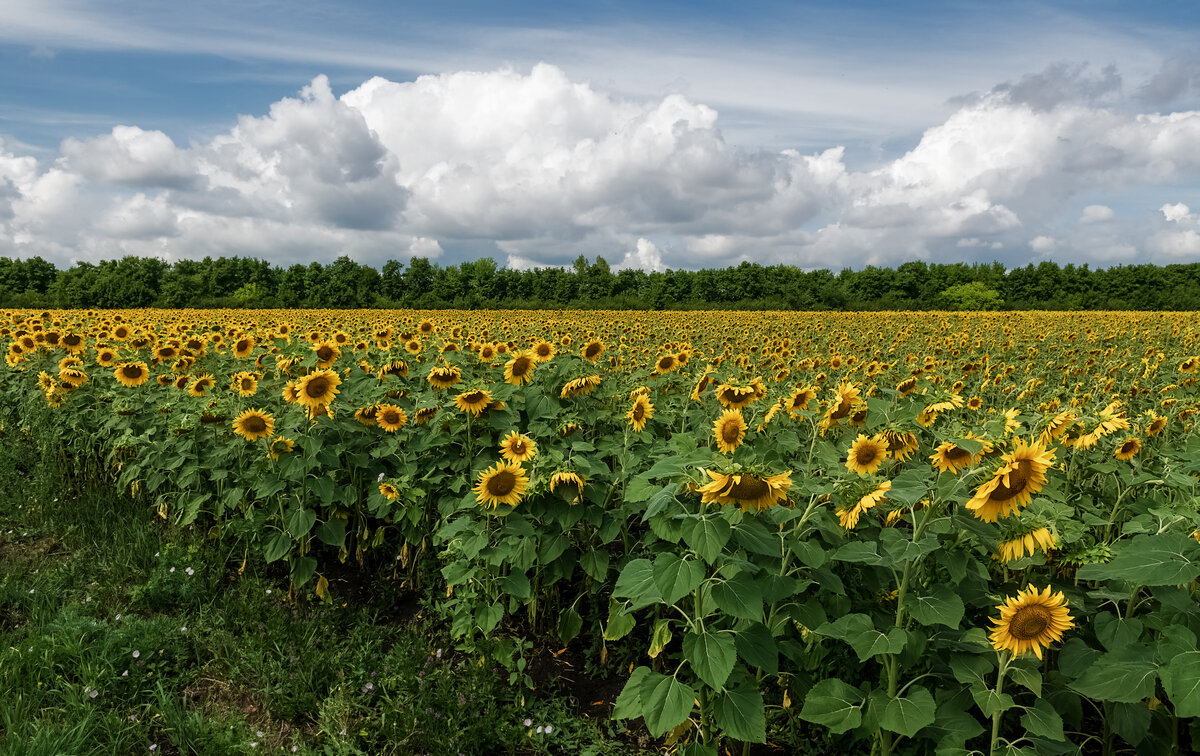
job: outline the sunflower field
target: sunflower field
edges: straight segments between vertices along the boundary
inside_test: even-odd
[[[332,601],[328,571],[341,563],[392,575],[421,597],[467,653],[484,639],[511,639],[516,659],[532,640],[580,649],[592,665],[622,678],[611,716],[680,754],[714,754],[759,743],[806,744],[810,752],[978,754],[1189,753],[1200,746],[1200,430],[1200,319],[1188,313],[710,313],[127,310],[2,312],[8,366],[0,374],[0,423],[20,433],[39,427],[43,455],[85,482],[143,502],[151,516],[202,528],[247,558],[279,566],[295,601]],[[532,686],[522,662],[514,664],[513,685]]]

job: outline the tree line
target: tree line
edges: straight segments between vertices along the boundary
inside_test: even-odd
[[[765,266],[748,262],[722,269],[614,272],[603,258],[590,261],[581,255],[570,268],[547,267],[528,270],[501,268],[490,258],[444,266],[419,256],[404,262],[389,260],[379,270],[342,256],[329,264],[315,262],[282,267],[260,259],[225,257],[175,261],[127,256],[117,261],[79,262],[64,270],[38,257],[23,259],[0,258],[0,306],[74,308],[204,308],[215,307],[310,308],[529,308],[813,310],[1045,309],[1050,310],[1200,310],[1200,263],[1168,265],[1128,265],[1101,269],[1047,262],[1008,270],[1001,264],[928,264],[917,260],[891,268],[869,266],[861,270],[807,270],[785,265]]]

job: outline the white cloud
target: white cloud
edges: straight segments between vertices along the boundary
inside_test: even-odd
[[[1059,69],[969,98],[900,157],[868,171],[851,171],[839,145],[813,153],[740,149],[725,142],[716,110],[675,93],[648,100],[623,99],[541,63],[525,74],[512,70],[449,73],[399,83],[376,77],[337,98],[325,77],[271,105],[266,116],[242,116],[232,128],[206,142],[179,147],[163,133],[122,125],[92,139],[66,140],[58,157],[39,161],[0,141],[0,248],[7,254],[44,254],[58,260],[158,253],[174,258],[214,254],[257,255],[283,263],[348,254],[372,263],[404,255],[443,256],[443,249],[495,242],[514,268],[568,264],[578,254],[624,257],[614,266],[655,270],[735,264],[742,260],[816,267],[891,265],[911,259],[951,261],[1000,253],[1013,265],[1040,256],[1133,261],[1143,252],[1176,261],[1192,253],[1191,228],[1166,228],[1192,215],[1182,202],[1120,221],[1106,204],[1089,204],[1072,224],[1053,225],[1073,196],[1106,192],[1121,195],[1160,182],[1186,183],[1200,177],[1200,112],[1140,113],[1116,103],[1115,73]]]
[[[1115,213],[1110,207],[1103,205],[1087,205],[1082,211],[1079,222],[1084,224],[1104,222],[1111,220],[1115,217]]]
[[[654,243],[644,238],[639,238],[634,249],[626,253],[623,259],[611,267],[615,271],[627,269],[639,269],[648,272],[662,272],[666,270],[660,251]]]

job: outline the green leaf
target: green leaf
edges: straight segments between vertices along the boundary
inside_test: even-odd
[[[688,632],[683,639],[683,649],[684,657],[701,680],[714,690],[722,690],[736,662],[735,640],[729,632]]]
[[[1163,684],[1174,710],[1175,716],[1179,718],[1200,716],[1200,651],[1192,651],[1178,654],[1163,668],[1159,672]]]
[[[836,678],[829,678],[820,681],[810,689],[799,715],[802,720],[825,726],[834,734],[839,734],[859,726],[862,721],[862,709],[864,697],[861,691]]]
[[[896,502],[910,507],[915,504],[928,493],[932,482],[932,474],[923,469],[911,468],[901,473],[892,480],[892,485],[886,496],[888,501]]]
[[[795,556],[806,566],[814,569],[822,566],[826,560],[826,553],[819,543],[811,539],[806,541],[792,541],[789,547]]]
[[[557,633],[559,641],[564,644],[568,644],[572,640],[578,636],[582,628],[582,619],[578,612],[574,609],[567,609],[561,613],[557,628]]]
[[[317,559],[308,556],[295,559],[292,564],[291,575],[292,582],[298,587],[305,585],[312,577],[315,572],[317,565]]]
[[[1096,615],[1094,622],[1097,636],[1106,649],[1113,652],[1136,642],[1140,636],[1143,627],[1142,622],[1135,618],[1123,619],[1106,612]]]
[[[1120,702],[1115,704],[1110,708],[1109,720],[1114,731],[1128,742],[1134,745],[1140,744],[1146,737],[1149,730],[1151,714],[1149,707],[1142,702]]]
[[[747,572],[741,572],[728,580],[712,586],[712,597],[718,608],[727,615],[740,619],[759,621],[763,620],[763,605],[761,591],[753,577]]]
[[[731,536],[731,527],[727,521],[718,517],[700,518],[685,526],[682,533],[685,543],[702,557],[709,564],[714,563]]]
[[[278,560],[288,553],[292,546],[292,539],[284,532],[277,533],[267,542],[264,553],[264,557],[268,563],[270,563]]]
[[[1096,700],[1131,703],[1141,701],[1153,694],[1158,666],[1151,661],[1143,659],[1124,659],[1122,654],[1111,652],[1102,656],[1077,680],[1069,686],[1085,696]]]
[[[624,613],[621,603],[615,600],[610,600],[610,607],[604,633],[604,641],[615,641],[624,637],[634,628],[636,621],[632,614]]]
[[[331,519],[316,528],[315,534],[320,541],[330,546],[337,548],[341,548],[345,543],[347,524],[347,520],[337,519]]]
[[[995,690],[989,688],[987,689],[972,686],[970,692],[977,705],[985,717],[991,717],[1012,708],[1016,705],[1013,699],[1009,694],[1003,693],[997,694]]]
[[[873,620],[866,614],[850,614],[842,617],[833,623],[827,623],[816,629],[821,634],[842,639],[853,647],[861,662],[879,654],[893,654],[902,652],[907,641],[907,634],[901,628],[891,627],[886,633],[876,629]]]
[[[872,541],[853,541],[842,546],[833,553],[831,558],[836,561],[863,563],[870,565],[883,565],[886,561],[878,554],[876,543]]]
[[[635,559],[626,564],[619,576],[613,592],[613,597],[630,599],[634,610],[653,604],[662,602],[662,596],[655,582],[652,562],[646,559]]]
[[[911,738],[927,726],[934,722],[936,711],[936,705],[930,692],[923,687],[913,686],[906,697],[893,698],[887,703],[879,723],[882,728]]]
[[[327,477],[318,477],[309,481],[309,486],[318,496],[323,504],[327,506],[332,503],[334,494],[336,490],[336,486],[333,480]]]
[[[630,676],[616,700],[612,714],[613,719],[630,719],[639,717],[643,714],[640,691],[643,685],[653,676],[662,677],[647,667],[637,667]]]
[[[757,688],[749,687],[729,689],[715,698],[713,714],[716,724],[730,737],[744,742],[765,743],[766,735],[765,708],[761,692]]]
[[[779,652],[774,639],[766,626],[760,623],[751,623],[738,629],[735,637],[737,653],[747,664],[760,669],[765,673],[771,675],[777,674],[779,669]]]
[[[1013,681],[1031,691],[1036,696],[1040,697],[1042,688],[1042,677],[1039,671],[1034,667],[1021,666],[1020,664],[1014,664],[1008,668],[1007,676]]]
[[[289,513],[286,522],[287,529],[290,535],[294,538],[299,538],[309,532],[316,520],[316,513],[314,510],[305,508],[294,508]]]
[[[950,664],[951,670],[956,680],[969,686],[988,687],[986,676],[994,669],[994,665],[987,657],[956,655],[951,657]]]
[[[692,709],[696,692],[689,686],[672,677],[663,677],[646,693],[644,684],[642,696],[643,715],[648,729],[653,737],[657,738],[686,720]]]
[[[704,578],[704,570],[697,560],[686,561],[671,553],[662,553],[653,562],[653,580],[666,604],[674,604],[694,590]]]
[[[1031,734],[1057,741],[1065,740],[1063,729],[1063,719],[1047,699],[1038,698],[1032,707],[1027,707],[1021,719],[1022,726]]]
[[[583,570],[588,576],[597,581],[602,582],[606,581],[610,560],[610,556],[608,552],[601,549],[589,549],[580,556],[580,564]]]
[[[1076,574],[1078,580],[1123,580],[1145,586],[1164,586],[1186,584],[1200,577],[1200,544],[1188,537],[1177,533],[1164,533],[1153,535],[1143,534],[1117,544],[1114,548],[1114,557],[1107,564],[1092,564],[1081,567]]]
[[[626,486],[624,491],[625,501],[629,503],[639,503],[648,500],[663,487],[650,483],[647,477],[643,474],[631,479]]]
[[[940,585],[933,589],[933,593],[917,596],[911,596],[911,600],[906,602],[908,610],[914,619],[926,626],[941,624],[957,630],[965,611],[964,601],[948,586]]]
[[[531,586],[528,576],[522,572],[513,572],[500,580],[500,587],[506,593],[520,600],[524,601],[529,599],[531,595]]]
[[[504,611],[502,606],[498,603],[481,606],[475,611],[475,620],[476,624],[485,635],[491,632],[499,623],[503,617]]]

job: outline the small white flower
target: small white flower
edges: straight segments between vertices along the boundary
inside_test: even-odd
[[[527,717],[524,721],[524,726],[528,727],[532,725],[532,720],[528,718]]]
[[[381,483],[384,479],[385,477],[385,473],[381,472],[378,476],[377,481],[377,483]]]
[[[550,734],[553,730],[553,726],[551,725],[546,725],[544,729],[545,734]]]
[[[155,552],[157,553],[153,556],[155,557],[159,557],[161,552]],[[157,747],[158,746],[152,746],[152,750]]]
[[[176,570],[176,568],[175,567],[171,567],[169,571],[170,573],[174,573]]]
[[[97,690],[93,690],[89,692],[89,697],[93,699],[97,697],[98,696],[98,692]]]
[[[123,672],[121,676],[124,677],[128,677],[129,671],[127,670],[123,671]]]
[[[135,649],[132,653],[132,657],[136,659],[140,657],[140,651]]]
[[[271,589],[267,589],[266,592],[267,595],[269,595],[273,592],[272,591]]]
[[[181,628],[181,632],[185,632],[186,633],[188,629],[186,626],[185,626]]]
[[[186,572],[189,576],[194,575],[194,569],[190,567],[186,568]]]
[[[120,620],[122,616],[121,614],[117,614],[115,617],[115,620],[118,621]]]
[[[157,744],[151,744],[149,748],[150,751],[153,751],[157,750]]]
[[[536,733],[538,734],[542,734],[543,730],[543,726],[539,725],[536,729]]]

